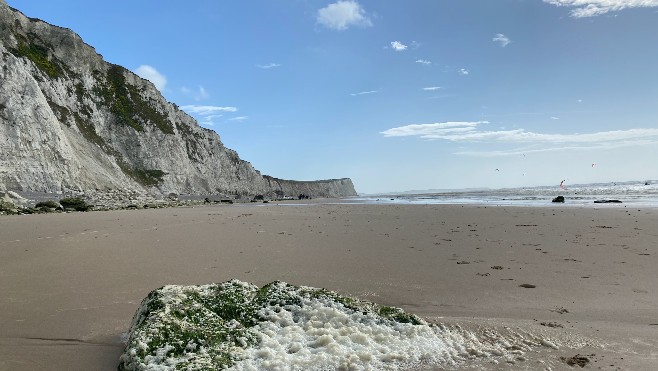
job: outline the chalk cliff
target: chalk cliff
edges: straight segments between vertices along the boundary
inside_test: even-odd
[[[199,126],[195,120],[172,103],[167,102],[153,84],[122,67],[108,63],[74,32],[24,15],[0,0],[0,188],[23,191],[52,192],[75,190],[114,190],[121,189],[156,194],[180,193],[199,194],[217,193],[246,195],[263,194],[296,195],[302,192],[318,198],[356,195],[351,179],[336,179],[307,182],[287,181],[263,175],[234,151],[225,147],[217,133]]]

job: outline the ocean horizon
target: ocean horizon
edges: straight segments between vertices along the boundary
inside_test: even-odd
[[[562,187],[558,185],[491,189],[487,188],[478,188],[439,190],[397,192],[374,194],[365,194],[350,198],[351,202],[378,203],[414,204],[463,204],[513,206],[553,206],[557,204],[567,206],[626,206],[630,205],[637,206],[658,207],[658,180],[637,181],[611,182],[566,185]],[[551,201],[558,196],[564,196],[564,203],[556,203]],[[606,203],[604,201],[621,201]]]

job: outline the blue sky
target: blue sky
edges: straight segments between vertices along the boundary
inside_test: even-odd
[[[475,187],[517,187],[571,183],[658,179],[658,0],[496,0],[334,1],[307,0],[215,1],[115,1],[109,2],[8,0],[9,4],[27,15],[74,30],[110,62],[122,65],[155,83],[166,98],[197,118],[200,124],[218,132],[224,143],[265,174],[287,179],[304,180],[351,177],[359,193]]]

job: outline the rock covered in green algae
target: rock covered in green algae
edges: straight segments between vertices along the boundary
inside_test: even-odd
[[[120,360],[119,370],[306,370],[403,370],[425,367],[453,368],[467,360],[491,362],[517,362],[527,350],[549,346],[555,349],[559,343],[552,338],[514,330],[500,331],[484,328],[474,332],[459,327],[429,324],[418,317],[394,307],[388,307],[339,295],[329,290],[287,284],[278,280],[260,288],[252,284],[234,280],[223,283],[198,286],[165,286],[150,293],[143,301],[133,319],[125,351]]]
[[[165,370],[169,369],[202,370],[213,370],[231,367],[247,359],[246,364],[259,368],[275,367],[277,363],[295,361],[290,359],[282,359],[275,354],[279,350],[288,355],[298,353],[300,365],[323,359],[329,368],[333,368],[331,356],[338,359],[345,356],[341,351],[351,352],[358,349],[356,362],[371,362],[373,350],[368,349],[369,337],[373,336],[381,341],[391,335],[377,328],[384,328],[395,334],[400,333],[399,325],[409,329],[421,325],[428,327],[423,320],[398,308],[383,306],[339,295],[328,290],[292,285],[277,281],[259,288],[252,284],[234,280],[223,283],[198,286],[165,286],[150,293],[143,301],[133,319],[125,351],[120,360],[119,370]],[[379,349],[390,355],[390,348]],[[280,329],[288,329],[282,334],[275,334]],[[341,341],[346,349],[340,350]],[[330,356],[323,357],[322,350]],[[396,361],[394,354],[389,361]]]

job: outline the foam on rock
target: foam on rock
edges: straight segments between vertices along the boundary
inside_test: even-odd
[[[252,284],[233,280],[224,283],[198,286],[166,286],[151,292],[143,301],[132,322],[125,351],[121,358],[120,370],[167,370],[182,369],[205,370],[227,369],[236,370],[326,370],[407,369],[422,366],[454,367],[468,360],[509,361],[536,347],[558,348],[556,340],[512,332],[504,334],[491,330],[473,332],[454,326],[431,324],[398,308],[384,306],[339,295],[331,291],[303,286],[295,286],[276,281],[260,288]]]

